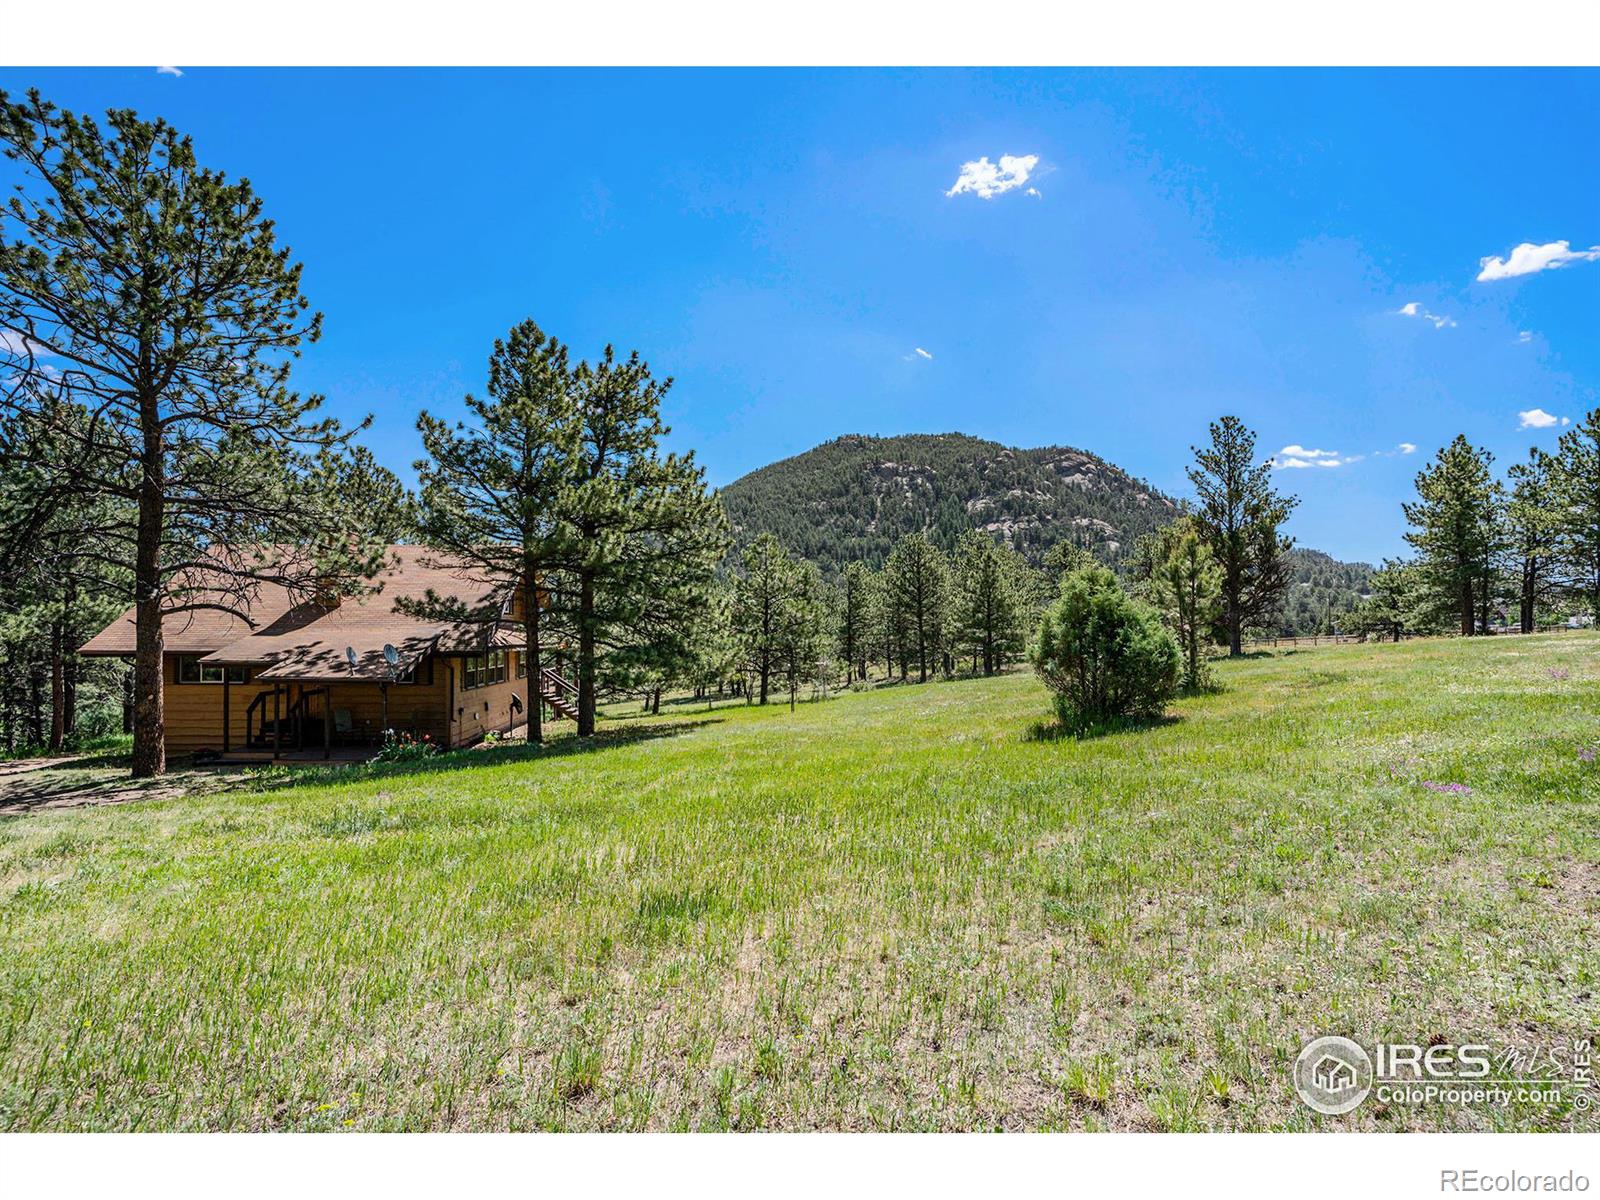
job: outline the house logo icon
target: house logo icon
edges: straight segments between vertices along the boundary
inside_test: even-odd
[[[1367,1051],[1353,1040],[1339,1035],[1315,1038],[1303,1048],[1294,1065],[1293,1074],[1296,1091],[1306,1106],[1326,1115],[1341,1115],[1351,1111],[1361,1104],[1371,1090],[1374,1073],[1372,1063]]]

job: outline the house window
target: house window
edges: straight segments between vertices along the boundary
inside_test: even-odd
[[[463,672],[463,690],[469,690],[504,682],[507,677],[506,651],[492,651],[485,654],[468,656],[464,659]]]
[[[517,665],[516,674],[518,679],[525,678],[527,673],[527,663],[525,654],[519,652],[515,656]]]
[[[177,679],[179,683],[223,683],[225,675],[228,683],[243,683],[248,681],[250,669],[246,666],[226,666],[201,662],[199,656],[188,655],[177,657]]]

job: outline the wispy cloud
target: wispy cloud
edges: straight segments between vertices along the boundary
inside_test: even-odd
[[[1522,243],[1515,247],[1506,258],[1487,256],[1480,259],[1480,271],[1476,278],[1479,283],[1537,273],[1549,269],[1555,269],[1575,263],[1600,259],[1600,245],[1573,251],[1567,239],[1544,244]]]
[[[21,334],[12,331],[0,329],[0,353],[21,356],[31,354],[36,356],[46,354],[45,348]]]
[[[911,353],[903,356],[903,361],[909,362],[920,361],[930,361],[935,357],[932,353],[921,347],[915,347]]]
[[[1042,198],[1042,192],[1034,187],[1029,187],[1025,189],[1024,194],[1035,198]]]
[[[1534,334],[1530,331],[1519,331],[1516,340],[1518,344],[1529,344],[1533,339]]]
[[[1393,457],[1414,454],[1418,448],[1416,444],[1404,441],[1396,444],[1393,449],[1385,450],[1376,450],[1372,452],[1374,457]]]
[[[1397,448],[1401,454],[1408,455],[1416,452],[1418,445],[1408,442],[1400,442]]]
[[[1560,425],[1564,426],[1570,423],[1570,419],[1566,417],[1559,417],[1540,408],[1536,407],[1529,410],[1519,411],[1519,429],[1545,429]]]
[[[1396,315],[1418,318],[1430,322],[1437,328],[1446,328],[1455,327],[1458,323],[1452,318],[1436,314],[1422,307],[1419,302],[1413,301],[1406,304],[1396,311]]]
[[[184,72],[176,66],[159,66],[155,68],[158,74],[176,77],[182,77]]]
[[[977,160],[964,163],[953,186],[944,195],[951,197],[970,192],[985,200],[989,200],[1008,191],[1025,186],[1039,162],[1039,155],[1001,155],[997,166],[984,156]],[[1037,196],[1036,189],[1028,189]]]
[[[1284,446],[1273,458],[1274,468],[1281,469],[1335,468],[1361,461],[1364,455],[1343,456],[1339,452],[1320,449],[1311,449],[1295,444]]]

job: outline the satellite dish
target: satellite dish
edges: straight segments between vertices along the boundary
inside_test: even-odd
[[[391,644],[384,644],[382,651],[384,658],[388,665],[392,668],[397,666],[400,657],[395,647]]]
[[[352,672],[358,667],[358,658],[356,652],[353,647],[346,646],[345,655]]]

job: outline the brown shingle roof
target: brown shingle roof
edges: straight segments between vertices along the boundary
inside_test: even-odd
[[[504,587],[477,577],[460,562],[423,547],[396,545],[389,548],[390,566],[370,582],[378,591],[346,599],[333,608],[315,603],[297,603],[281,585],[263,585],[247,605],[248,622],[213,608],[167,616],[162,625],[168,652],[203,653],[210,662],[262,666],[259,678],[308,680],[387,679],[390,671],[382,655],[382,645],[392,644],[400,654],[399,671],[406,671],[431,650],[462,654],[499,640]],[[134,613],[131,609],[84,646],[80,652],[89,655],[128,655],[134,653]],[[399,600],[423,601],[432,597],[446,600],[470,614],[467,620],[429,620],[396,610]],[[353,671],[344,651],[354,648],[358,660]]]

